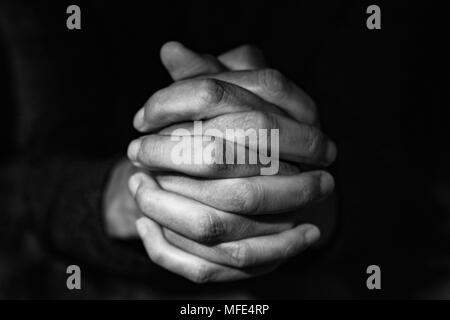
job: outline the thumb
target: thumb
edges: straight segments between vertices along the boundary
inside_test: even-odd
[[[215,57],[208,55],[202,55],[194,52],[178,42],[172,41],[164,44],[161,49],[160,54],[162,62],[170,74],[173,80],[175,81],[193,77],[206,74],[212,74],[224,71],[226,69]]]
[[[265,57],[260,49],[252,45],[243,45],[220,55],[218,59],[222,64],[231,70],[235,71],[240,70],[252,70],[266,68],[268,67]]]

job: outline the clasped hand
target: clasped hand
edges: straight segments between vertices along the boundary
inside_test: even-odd
[[[320,238],[320,230],[314,225],[304,222],[301,211],[325,199],[334,191],[334,179],[324,168],[333,162],[336,156],[336,145],[320,130],[316,105],[306,93],[276,70],[269,69],[261,52],[252,46],[243,46],[216,57],[198,54],[175,42],[169,42],[161,48],[161,60],[175,82],[152,95],[134,117],[134,127],[144,135],[131,142],[128,149],[128,160],[119,164],[111,178],[105,198],[106,224],[110,235],[123,238],[137,235],[134,222],[151,260],[166,269],[198,283],[238,280],[270,272],[286,260],[297,255]],[[228,164],[205,160],[196,164],[176,163],[172,159],[176,144],[171,137],[181,128],[186,132],[193,132],[194,121],[202,121],[203,130],[214,129],[224,132],[228,129],[278,130],[279,167],[277,175],[260,175],[261,163]],[[251,152],[260,152],[261,145],[246,144],[243,148]],[[221,148],[223,140],[218,139],[217,147]]]

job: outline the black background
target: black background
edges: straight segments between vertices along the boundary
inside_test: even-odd
[[[136,134],[131,127],[132,116],[153,92],[169,84],[170,80],[159,60],[159,47],[168,40],[178,40],[197,51],[218,54],[245,43],[251,43],[260,47],[272,65],[306,90],[317,101],[324,131],[338,143],[339,156],[334,168],[340,201],[339,226],[336,236],[328,249],[313,259],[299,258],[273,275],[237,284],[194,288],[176,277],[169,286],[186,286],[183,290],[165,291],[162,297],[220,297],[224,287],[225,297],[304,298],[450,298],[449,218],[450,200],[447,100],[448,73],[444,69],[446,56],[444,49],[449,37],[445,29],[444,7],[428,2],[307,1],[260,3],[200,2],[186,3],[125,2],[112,4],[106,1],[78,2],[82,11],[82,30],[67,31],[65,10],[69,2],[5,1],[2,6],[3,49],[1,55],[2,155],[2,206],[5,231],[1,234],[4,259],[0,259],[1,297],[68,298],[139,298],[162,296],[151,290],[153,279],[134,279],[128,274],[104,274],[101,268],[89,267],[86,272],[87,282],[82,292],[68,292],[65,288],[65,266],[72,258],[52,254],[38,248],[25,231],[28,218],[16,189],[12,188],[18,173],[14,165],[30,147],[43,153],[48,150],[107,157],[119,155]],[[380,265],[382,272],[382,291],[369,291],[366,287],[366,267],[372,264]],[[366,29],[366,9],[369,4],[379,4],[382,14],[382,30]],[[10,50],[8,41],[19,38],[22,45],[18,51]],[[22,69],[15,58],[21,54],[29,61]],[[7,225],[11,215],[21,217],[13,226]],[[38,104],[39,114],[32,111]]]

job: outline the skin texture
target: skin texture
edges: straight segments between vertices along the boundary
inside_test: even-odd
[[[301,172],[296,165],[307,164],[322,168],[333,162],[336,156],[336,146],[319,128],[316,108],[311,98],[277,71],[267,68],[262,52],[251,46],[242,46],[217,57],[198,54],[175,42],[169,42],[161,48],[161,60],[174,80],[174,84],[155,93],[137,113],[134,120],[134,127],[145,135],[129,144],[128,155],[135,167],[125,160],[118,165],[110,181],[105,200],[107,229],[111,235],[124,238],[136,236],[136,230],[142,239],[151,260],[166,269],[198,283],[238,280],[270,272],[284,261],[296,255],[319,239],[320,231],[315,225],[300,223],[302,209],[326,198],[334,191],[334,179],[324,169]],[[259,165],[216,165],[209,163],[194,165],[174,165],[169,155],[174,143],[168,137],[177,127],[192,130],[193,120],[202,120],[205,128],[227,128],[280,129],[280,173],[274,176],[259,176]],[[140,216],[134,230],[129,224]],[[251,153],[254,146],[245,145]]]

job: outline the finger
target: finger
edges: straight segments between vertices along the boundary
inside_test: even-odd
[[[144,107],[139,110],[134,119],[134,127],[141,132],[150,132],[179,122],[196,120],[209,119],[224,114],[251,110],[255,109],[277,113],[283,113],[279,108],[245,89],[239,87],[235,85],[218,80],[210,79],[193,79],[191,80],[177,82],[168,87],[158,91],[145,103]]]
[[[163,228],[163,233],[168,242],[187,252],[212,262],[236,268],[245,268],[282,262],[297,255],[302,251],[317,241],[321,235],[319,229],[315,226],[307,224],[302,224],[292,229],[276,234],[251,238],[209,246],[202,245],[184,237],[166,228]]]
[[[252,45],[243,45],[229,51],[218,56],[218,60],[229,69],[234,71],[239,70],[249,70],[265,68],[268,67],[264,55],[260,49]]]
[[[199,54],[189,49],[179,42],[172,41],[164,44],[161,49],[160,54],[162,62],[170,74],[173,80],[176,81],[201,75],[208,74],[217,73],[227,70],[217,59],[212,56]]]
[[[334,143],[319,129],[315,126],[297,122],[285,116],[268,112],[254,111],[246,111],[217,116],[202,122],[188,122],[167,127],[158,133],[165,135],[171,135],[178,133],[178,135],[203,135],[214,136],[218,138],[226,138],[229,142],[236,143],[255,150],[259,149],[259,154],[268,154],[268,151],[273,151],[275,155],[279,153],[280,159],[306,164],[321,166],[326,166],[330,164],[335,160],[337,151]]]
[[[139,173],[132,176],[129,181],[130,192],[134,197],[139,208],[145,215],[162,226],[167,228],[190,239],[200,243],[211,244],[236,240],[252,237],[277,233],[290,229],[294,226],[299,218],[293,214],[254,216],[246,216],[229,213],[210,207],[189,198],[163,190],[148,176],[142,173]]]
[[[207,76],[215,79],[234,84],[254,93],[263,99],[276,105],[296,120],[302,122],[310,124],[319,124],[317,108],[314,102],[310,96],[287,78],[280,72],[274,69],[266,69],[251,71],[225,72]]]
[[[245,45],[232,50],[219,56],[218,60],[211,56],[198,54],[190,50],[178,42],[168,42],[161,48],[161,59],[174,80],[179,80],[203,75],[235,84],[255,93],[264,99],[275,104],[279,105],[297,120],[309,123],[316,123],[316,108],[314,102],[305,92],[285,78],[282,74],[275,70],[267,69],[267,64],[261,51],[257,48],[251,45]],[[234,71],[241,70],[247,70],[264,69],[256,72],[244,72],[240,73],[230,72],[223,72],[227,68]]]
[[[155,171],[176,171],[192,176],[215,178],[222,178],[243,177],[259,175],[291,175],[299,172],[299,168],[279,160],[277,156],[259,154],[255,151],[219,138],[205,136],[149,135],[138,138],[131,142],[128,151],[128,157],[134,163]]]
[[[155,178],[158,183],[164,190],[182,195],[223,211],[242,214],[269,214],[292,211],[321,200],[330,195],[334,188],[334,179],[330,174],[324,171],[311,171],[289,176],[258,176],[246,178],[216,179],[198,179],[186,176],[167,174],[159,174]]]
[[[312,99],[303,91],[277,71],[269,69],[254,71],[225,72],[213,75],[202,76],[197,79],[174,84],[155,93],[138,112],[134,120],[135,128],[141,131],[148,131],[163,127],[177,122],[201,119],[222,114],[253,109],[270,111],[276,113],[286,113],[298,121],[313,125],[318,123],[317,109]]]
[[[234,281],[256,276],[262,274],[272,271],[277,266],[265,266],[262,268],[257,268],[246,270],[241,270],[228,267],[213,263],[184,251],[168,243],[162,233],[161,227],[150,219],[143,217],[136,222],[136,227],[150,258],[153,262],[169,271],[184,277],[194,282],[199,283],[213,282]]]

